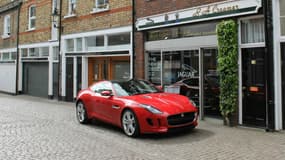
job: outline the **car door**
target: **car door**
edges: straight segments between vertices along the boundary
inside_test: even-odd
[[[113,96],[109,96],[109,97],[107,96],[105,100],[103,106],[104,104],[104,112],[106,113],[104,113],[110,122],[116,125],[119,125],[120,123],[120,114],[124,104],[122,100],[120,98]]]

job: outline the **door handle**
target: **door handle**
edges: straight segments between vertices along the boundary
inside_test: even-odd
[[[115,109],[120,109],[120,107],[116,105],[112,105],[112,108]]]

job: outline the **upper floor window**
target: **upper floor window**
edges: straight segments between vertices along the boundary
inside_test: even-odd
[[[3,32],[3,36],[1,37],[5,38],[10,36],[11,30],[11,19],[10,15],[6,15],[4,18],[4,24],[3,28],[4,28]]]
[[[35,29],[36,21],[36,7],[35,6],[31,6],[29,9],[29,28],[28,29],[30,30]]]
[[[109,10],[109,0],[95,0],[95,8],[93,10],[94,12],[98,12],[102,11]]]
[[[75,14],[76,2],[76,0],[69,0],[68,14],[69,15],[71,15]]]
[[[265,36],[264,23],[264,19],[262,18],[257,18],[259,19],[255,19],[243,20],[241,22],[241,42],[242,44],[255,43],[260,43],[265,42]]]

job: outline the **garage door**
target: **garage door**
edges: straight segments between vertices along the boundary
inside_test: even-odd
[[[42,63],[36,62],[31,62],[27,63],[26,61],[23,66],[23,93],[26,94],[39,97],[43,97],[47,98],[48,96],[48,64],[46,61],[45,63],[41,62]]]

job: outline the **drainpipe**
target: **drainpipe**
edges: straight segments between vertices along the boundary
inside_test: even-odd
[[[135,58],[136,60],[135,55],[136,57],[135,50],[135,45],[136,47],[135,42],[135,34],[136,28],[135,24],[136,20],[135,16],[136,18],[135,7],[135,0],[132,0],[132,44],[133,42],[132,47],[132,62],[133,60],[132,69],[133,75],[132,79],[133,78],[137,77],[135,75]]]
[[[267,99],[266,108],[266,131],[273,131],[275,127],[274,118],[274,107],[275,109],[274,100],[274,64],[273,55],[274,57],[273,48],[273,31],[272,10],[272,1],[270,0],[263,0],[263,11],[264,15],[265,35],[265,57],[266,77],[266,101]]]
[[[58,37],[59,46],[57,47],[59,47],[58,51],[59,49],[58,60],[58,100],[62,100],[61,93],[61,74],[62,76],[61,71],[61,42],[62,26],[62,0],[58,0],[60,1],[59,8],[59,16]]]
[[[19,61],[20,63],[19,58],[20,57],[19,54],[20,54],[19,51],[19,34],[20,30],[19,32],[20,22],[20,14],[22,3],[22,1],[19,1],[19,4],[17,10],[18,14],[17,12],[18,16],[17,14],[17,30],[16,37],[17,35],[16,42],[16,47],[17,47],[16,51],[17,49],[16,53],[17,51],[16,58],[16,90],[15,94],[17,95],[19,94],[18,87],[19,75],[18,77],[19,71]]]

